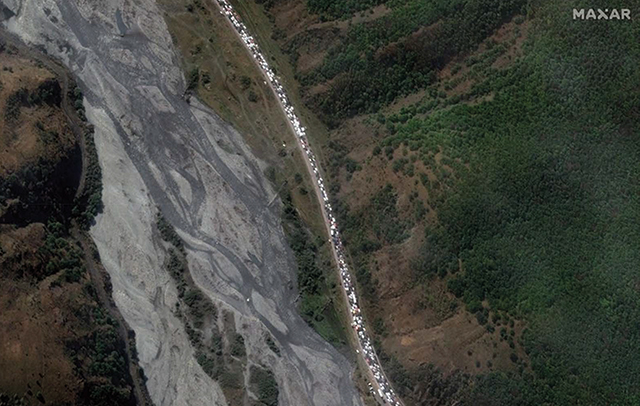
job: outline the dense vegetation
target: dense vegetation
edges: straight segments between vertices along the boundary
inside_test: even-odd
[[[124,405],[135,405],[136,403],[132,390],[131,376],[129,374],[128,363],[123,338],[118,335],[116,322],[98,306],[84,307],[80,310],[90,326],[95,326],[92,330],[78,336],[66,343],[67,352],[73,363],[78,375],[84,377],[85,381],[80,397],[83,404],[99,406]]]
[[[300,304],[299,311],[305,321],[327,340],[335,345],[344,344],[344,332],[337,317],[337,309],[333,302],[331,290],[336,288],[335,284],[330,284],[327,275],[333,272],[330,263],[320,263],[318,254],[319,246],[312,238],[293,205],[291,194],[287,188],[280,192],[283,203],[282,217],[285,233],[295,256],[298,269],[297,277],[300,296]]]
[[[0,206],[7,206],[1,218],[3,222],[22,226],[35,222],[46,222],[50,217],[62,222],[67,222],[70,218],[71,207],[66,203],[73,200],[77,185],[80,170],[80,151],[76,148],[66,153],[61,159],[55,160],[40,158],[34,163],[27,164],[5,178],[0,178]]]
[[[290,245],[295,255],[299,270],[298,277],[298,287],[301,292],[308,294],[318,294],[322,288],[325,281],[323,272],[321,271],[316,262],[316,258],[317,248],[304,228],[302,223],[292,202],[289,192],[285,192],[283,195],[284,208],[283,206],[283,218],[287,227],[287,233]]]
[[[88,229],[96,215],[102,210],[102,175],[98,160],[97,151],[94,140],[94,131],[93,126],[88,125],[84,132],[84,144],[85,174],[84,183],[82,193],[77,196],[74,202],[73,213],[78,222],[83,228]],[[80,119],[86,122],[86,118],[83,103],[83,94],[79,88],[73,83],[68,93],[68,97],[72,102]]]
[[[256,392],[260,406],[278,406],[278,398],[279,392],[277,383],[272,373],[268,370],[260,367],[252,366],[250,370],[250,382]]]
[[[24,87],[20,88],[8,96],[5,107],[4,118],[8,123],[16,123],[20,117],[22,107],[36,107],[43,104],[59,106],[62,98],[60,85],[56,79],[48,79],[39,84],[37,88],[31,91]]]
[[[14,395],[10,396],[5,394],[0,393],[0,406],[24,406],[27,404],[25,400],[21,397]]]
[[[535,29],[525,48],[525,57],[503,71],[497,71],[471,91],[473,98],[492,93],[493,100],[473,105],[453,104],[424,118],[412,117],[394,125],[394,132],[382,142],[382,147],[408,147],[429,164],[441,145],[448,159],[463,161],[470,166],[457,165],[453,175],[443,176],[433,203],[437,207],[438,222],[427,230],[427,246],[416,270],[421,279],[437,275],[448,278],[451,291],[464,300],[469,310],[478,313],[478,319],[487,324],[487,315],[504,312],[527,321],[529,326],[521,338],[531,362],[531,369],[523,368],[515,375],[493,373],[476,379],[464,403],[471,405],[533,405],[548,404],[633,405],[640,401],[637,383],[640,376],[640,358],[636,356],[640,338],[637,322],[640,318],[637,269],[640,258],[640,138],[637,133],[639,92],[640,78],[631,60],[640,61],[640,48],[631,38],[637,23],[567,24],[566,10],[549,2],[536,8]]]
[[[386,2],[383,0],[308,0],[307,2],[309,10],[316,14],[320,14],[324,19],[328,16],[334,18],[346,17],[349,16],[355,12],[365,10],[377,5]]]
[[[456,56],[468,52],[521,9],[525,2],[521,0],[497,1],[471,0],[456,2],[447,1],[429,2],[415,0],[399,2],[391,2],[392,12],[371,22],[354,25],[340,44],[330,49],[321,66],[301,77],[301,83],[308,87],[329,81],[329,91],[318,94],[309,101],[317,111],[321,111],[323,120],[331,126],[337,125],[341,119],[358,114],[374,112],[401,96],[412,93],[427,86],[435,81],[437,71]]]

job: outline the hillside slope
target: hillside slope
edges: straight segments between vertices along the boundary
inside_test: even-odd
[[[12,399],[18,404],[104,405],[108,404],[147,405],[143,384],[136,365],[135,347],[129,342],[129,333],[119,314],[110,305],[109,282],[101,268],[90,239],[81,231],[92,219],[98,209],[101,190],[99,169],[95,169],[95,149],[90,128],[83,121],[82,95],[76,91],[67,72],[48,57],[19,43],[1,31],[0,38],[1,69],[0,74],[0,142],[2,153],[0,168],[0,333],[3,341],[0,350],[0,391],[3,403]],[[74,106],[69,100],[80,100]]]
[[[570,7],[543,1],[526,5],[517,2],[317,1],[276,0],[253,3],[236,2],[264,49],[269,49],[286,81],[297,83],[305,112],[314,112],[325,125],[309,120],[315,142],[324,145],[324,166],[331,169],[331,187],[358,278],[360,292],[367,302],[366,315],[383,351],[386,367],[408,404],[636,404],[639,361],[628,355],[639,338],[635,327],[638,279],[633,270],[638,268],[638,199],[637,72],[633,67],[640,55],[633,39],[638,25],[633,21],[573,21]]]

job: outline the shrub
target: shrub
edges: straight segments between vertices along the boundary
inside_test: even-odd
[[[246,356],[246,349],[244,339],[242,335],[238,333],[236,333],[234,337],[233,341],[231,344],[231,351],[230,351],[232,355],[238,357],[242,357]]]
[[[200,78],[200,71],[198,66],[194,66],[189,72],[187,82],[187,90],[194,90],[197,88]]]
[[[248,94],[248,99],[249,101],[254,103],[258,101],[258,97],[256,93],[252,90],[250,90]]]
[[[240,79],[241,90],[245,90],[249,88],[251,84],[251,80],[249,77],[245,76],[241,76]]]
[[[266,343],[270,350],[276,354],[278,356],[280,356],[280,349],[274,341],[272,337],[268,334],[267,335],[265,339]]]
[[[277,406],[279,393],[278,385],[272,372],[259,367],[251,367],[250,374],[250,383],[255,386],[259,402],[265,406]]]

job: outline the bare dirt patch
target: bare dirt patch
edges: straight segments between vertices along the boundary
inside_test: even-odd
[[[309,72],[321,65],[329,49],[339,44],[340,40],[340,30],[331,26],[321,28],[311,28],[296,35],[291,37],[287,40],[286,47],[295,49],[296,65],[296,71],[302,74]]]
[[[530,25],[530,20],[526,20],[520,24],[518,24],[513,21],[509,22],[499,29],[493,37],[496,42],[501,43],[510,42],[510,45],[505,54],[498,58],[492,66],[499,69],[503,69],[507,66],[514,60],[522,55],[522,47],[528,36]]]
[[[275,27],[285,33],[288,39],[307,29],[316,27],[319,21],[319,17],[310,13],[307,9],[305,3],[294,0],[278,2],[269,10],[269,14],[272,16]]]
[[[384,344],[410,366],[416,367],[425,362],[433,363],[438,366],[446,373],[460,370],[471,373],[483,372],[489,369],[487,361],[495,363],[493,356],[494,351],[490,337],[484,328],[477,323],[475,319],[466,312],[460,311],[440,324],[429,328],[415,329],[403,333],[390,335]],[[476,366],[478,360],[481,367]]]

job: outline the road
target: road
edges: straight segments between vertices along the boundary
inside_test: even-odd
[[[221,14],[226,15],[229,24],[252,57],[274,93],[292,131],[312,181],[316,196],[320,205],[325,227],[331,243],[333,258],[344,288],[342,291],[345,302],[352,311],[349,316],[353,326],[357,326],[353,330],[359,357],[367,367],[369,377],[374,386],[377,400],[382,403],[388,402],[395,406],[401,406],[402,402],[391,387],[389,382],[372,347],[371,342],[359,312],[358,301],[355,295],[355,287],[351,281],[351,275],[346,264],[344,249],[341,242],[338,226],[328,199],[322,176],[322,170],[306,138],[306,132],[294,110],[284,89],[264,58],[256,41],[233,8],[227,0],[217,0]]]

